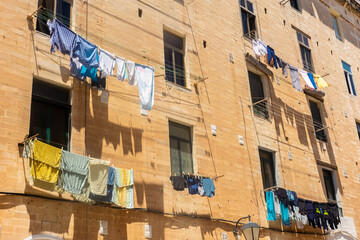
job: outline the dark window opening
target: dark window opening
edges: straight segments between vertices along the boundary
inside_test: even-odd
[[[298,0],[290,0],[290,5],[295,9],[299,11],[300,11],[300,9],[299,5]]]
[[[331,17],[333,26],[335,33],[337,39],[341,41],[342,39],[339,26],[338,21],[338,17],[334,16],[336,15],[331,14]]]
[[[33,87],[31,107],[30,127],[29,136],[37,134],[39,139],[53,146],[60,148],[68,149],[68,143],[70,136],[69,125],[70,127],[70,112],[71,108],[69,102],[69,90],[52,85],[38,80],[33,80]]]
[[[311,114],[312,114],[313,122],[316,138],[322,141],[327,141],[327,138],[325,132],[324,126],[322,122],[322,119],[320,110],[317,103],[310,100],[309,99],[310,104]]]
[[[47,20],[52,20],[54,17],[61,22],[66,26],[70,28],[71,8],[71,2],[68,0],[39,0],[38,5],[38,7],[42,6],[42,8],[38,11],[37,16],[36,30],[38,31],[49,35],[50,33],[47,24]]]
[[[343,61],[342,62],[343,68],[345,76],[347,87],[349,94],[351,94],[355,96],[357,96],[357,95],[354,82],[353,79],[352,71],[351,70],[351,66]]]
[[[170,151],[171,165],[171,173],[172,175],[176,174],[178,176],[184,173],[193,173],[192,147],[191,132],[191,128],[177,123],[175,123],[170,121],[169,124]]]
[[[323,169],[323,174],[325,187],[328,201],[336,201],[336,194],[335,189],[333,176],[333,172],[325,169]]]
[[[265,98],[263,84],[260,76],[254,73],[249,71],[248,74],[250,86],[251,96],[253,109],[254,113],[263,117],[268,118],[269,116],[267,106],[267,99]]]
[[[179,37],[168,32],[164,31],[164,48],[165,68],[165,72],[166,80],[174,83],[181,86],[185,86],[185,81],[184,58],[184,52],[183,39]]]
[[[264,189],[274,186],[276,186],[275,168],[274,164],[273,153],[271,152],[266,151],[262,150],[259,150],[260,159],[261,165],[261,169],[263,184]]]
[[[239,1],[240,6],[243,29],[243,32],[244,36],[251,39],[255,39],[256,37],[256,18],[254,14],[253,2],[242,0]]]
[[[297,32],[297,38],[300,45],[300,48],[303,65],[305,70],[307,70],[311,72],[314,72],[314,69],[312,63],[311,50],[309,45],[309,41],[308,37],[303,34],[299,32]]]
[[[356,122],[357,131],[359,139],[360,141],[360,123],[358,122]]]

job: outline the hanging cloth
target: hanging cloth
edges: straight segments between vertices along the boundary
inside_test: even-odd
[[[126,64],[125,59],[124,59],[120,57],[116,57],[117,74],[117,79],[123,81],[125,80],[125,76],[127,71],[126,68]]]
[[[73,194],[81,194],[81,191],[85,184],[88,176],[89,164],[89,158],[84,156],[83,156],[63,150],[62,149],[61,161],[60,165],[61,175],[61,187],[66,191]]]
[[[138,82],[139,93],[140,101],[141,108],[145,110],[151,110],[152,107],[154,103],[154,68],[153,68],[139,64],[135,64],[136,75],[135,79],[136,78]]]
[[[115,59],[114,55],[100,48],[99,49],[99,68],[101,72],[101,77],[105,77],[113,75],[113,71],[115,66]]]
[[[275,207],[274,202],[274,195],[272,191],[268,191],[264,193],[266,194],[267,209],[267,220],[272,221],[276,221]]]
[[[114,177],[115,175],[114,186],[113,194],[112,198],[112,202],[116,205],[126,208],[134,208],[133,192],[134,178],[132,169],[130,170],[119,168],[115,168]]]
[[[95,201],[100,202],[106,202],[110,203],[112,199],[114,184],[114,169],[113,167],[109,167],[109,171],[107,185],[107,195],[105,196],[97,195],[90,192],[89,198]]]
[[[312,89],[316,89],[316,85],[313,84],[308,75],[308,72],[305,71],[301,69],[298,69],[298,71],[304,80],[307,86]]]
[[[310,80],[313,86],[315,86],[315,91],[317,88],[317,86],[315,82],[314,77],[312,73],[309,72],[307,73]]]
[[[55,52],[55,48],[57,48],[63,55],[68,54],[69,56],[73,49],[73,43],[76,36],[76,34],[56,19],[55,19],[51,22],[49,19],[47,23],[50,31],[50,39],[51,47],[50,52]]]
[[[90,192],[90,187],[89,176],[86,180],[84,187],[82,189],[80,194],[71,194],[71,197],[75,199],[77,201],[88,204],[95,204],[95,201],[89,198]]]
[[[90,187],[91,193],[99,195],[106,196],[107,194],[107,185],[109,169],[110,161],[107,161],[98,159],[90,158],[89,163],[90,163],[89,168],[89,177]]]
[[[266,56],[268,54],[267,49],[267,45],[259,39],[258,38],[257,44],[258,42],[258,48],[261,54],[261,55]]]
[[[35,178],[42,181],[50,183],[56,183],[58,178],[61,154],[61,149],[52,146],[34,139],[33,155],[31,161],[31,175]]]
[[[298,70],[297,68],[292,66],[289,64],[288,63],[290,74],[290,76],[292,81],[292,85],[296,90],[301,92],[303,91],[302,88],[300,80],[300,76],[299,75]]]
[[[137,81],[135,71],[135,63],[132,61],[127,60],[126,63],[127,67],[126,65],[127,73],[128,83],[131,85],[135,86],[137,85]]]
[[[215,186],[213,180],[209,178],[204,178],[200,180],[202,181],[201,182],[204,190],[204,194],[202,196],[212,197],[215,196]]]
[[[257,41],[254,39],[252,40],[253,50],[256,56],[260,57],[262,54],[260,51],[258,41]]]
[[[86,80],[86,76],[83,76],[81,75],[82,65],[79,61],[79,58],[77,57],[75,58],[70,58],[70,75],[77,78],[82,81]]]
[[[282,73],[285,78],[289,77],[288,76],[289,64],[283,61],[282,62]]]
[[[97,68],[99,67],[98,49],[96,45],[92,43],[78,35],[75,38],[73,46],[73,51],[72,51],[70,56],[73,58],[77,58],[78,56],[79,61],[84,67],[88,69]]]
[[[314,76],[313,74],[316,85],[320,88],[324,88],[330,86],[320,75],[314,74]]]

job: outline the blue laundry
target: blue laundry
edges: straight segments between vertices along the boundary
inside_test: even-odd
[[[187,179],[188,187],[189,194],[193,195],[195,194],[199,194],[198,190],[199,184],[198,185],[199,181],[199,180],[195,178],[189,178]]]
[[[84,77],[90,77],[92,81],[92,82],[96,82],[98,81],[97,74],[97,70],[98,72],[97,68],[94,68],[90,69],[90,70],[83,66],[81,68],[80,75]]]
[[[113,167],[109,167],[108,179],[107,186],[107,194],[106,196],[102,196],[100,195],[94,194],[90,192],[89,198],[95,201],[102,202],[111,202],[113,193],[114,185],[114,177],[115,179],[114,173],[114,169]]]
[[[292,225],[290,223],[289,214],[289,210],[288,208],[284,203],[280,202],[281,218],[283,224],[287,226],[288,226]]]
[[[202,179],[201,182],[203,186],[204,192],[204,196],[213,197],[215,194],[215,188],[213,180],[209,178],[204,178],[206,179]]]
[[[275,207],[274,204],[274,196],[272,191],[267,191],[269,192],[265,192],[266,196],[267,208],[267,220],[272,221],[276,221]]]
[[[308,76],[310,80],[313,85],[315,90],[317,89],[317,86],[315,82],[313,74],[308,72]]]
[[[74,58],[70,58],[70,75],[77,78],[81,80],[86,80],[86,77],[81,75],[82,64],[78,61],[78,58],[72,59]]]
[[[72,51],[73,47],[74,40],[76,36],[76,34],[67,27],[57,20],[55,18],[52,22],[50,21],[47,23],[49,27],[50,33],[51,52],[55,52],[55,48],[57,48],[61,53],[65,55],[66,54],[70,55]]]
[[[278,67],[278,63],[280,59],[275,55],[275,53],[274,49],[272,49],[268,44],[267,48],[268,56],[268,60],[267,58],[268,63],[270,66],[274,66],[277,70]]]
[[[99,64],[98,49],[96,45],[90,42],[78,35],[75,38],[73,46],[73,50],[70,57],[74,58],[78,57],[80,62],[84,67],[88,69],[97,68],[99,67]]]

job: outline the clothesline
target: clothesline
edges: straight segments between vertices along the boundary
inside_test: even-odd
[[[122,46],[117,43],[113,40],[109,40],[109,38],[105,38],[107,39],[102,39],[103,43],[104,41],[108,42],[112,45],[116,46],[117,48],[121,48],[127,51],[126,55],[131,56],[137,58],[142,58],[146,59],[152,63],[152,65],[153,65],[162,70],[165,70],[164,65],[164,64],[163,64],[143,55],[136,52],[128,48]],[[53,19],[53,16],[45,12],[48,11],[52,11],[48,9],[45,10],[47,11],[42,11],[38,13],[37,17],[40,21],[41,23],[42,24],[46,26],[46,22],[49,18]],[[165,63],[165,66],[168,67],[166,71],[173,74],[175,70],[171,70],[173,63],[170,64],[172,65],[166,64],[166,59],[162,59]],[[202,77],[190,73],[190,77],[198,81],[202,79]],[[182,77],[186,78],[186,74],[177,72],[176,75]],[[84,33],[84,30],[80,28],[76,27],[75,27],[78,32],[83,33]],[[183,66],[178,65],[174,63],[174,65],[178,68],[176,69],[181,69]],[[61,15],[57,14],[57,19],[59,15],[61,18]]]

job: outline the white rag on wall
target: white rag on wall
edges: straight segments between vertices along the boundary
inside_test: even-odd
[[[136,74],[136,78],[138,82],[139,93],[141,108],[145,110],[151,110],[152,107],[154,103],[154,68],[146,66],[140,64],[136,64],[135,68]]]

